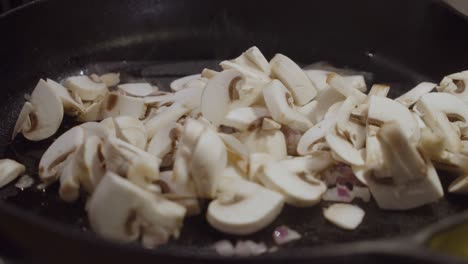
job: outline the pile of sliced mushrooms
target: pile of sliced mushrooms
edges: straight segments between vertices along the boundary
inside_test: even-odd
[[[120,83],[119,73],[68,77],[60,83],[50,80],[40,80],[22,109],[14,129],[13,138],[20,132],[27,140],[38,141],[53,136],[61,124],[64,114],[74,117],[83,123],[70,129],[55,140],[41,158],[38,170],[40,179],[46,183],[60,182],[59,195],[65,202],[75,202],[81,194],[88,197],[86,208],[91,228],[102,237],[119,242],[140,241],[145,247],[155,247],[179,236],[185,217],[204,213],[200,200],[209,200],[205,218],[213,228],[227,234],[248,235],[265,228],[280,214],[284,204],[297,207],[317,207],[321,200],[328,200],[322,215],[332,223],[346,230],[353,230],[363,221],[364,211],[352,202],[357,198],[368,202],[372,197],[381,209],[405,210],[436,202],[444,193],[435,168],[449,169],[462,175],[450,185],[449,192],[468,193],[468,140],[468,71],[446,76],[439,85],[423,82],[396,99],[388,99],[389,85],[373,84],[368,93],[363,75],[345,76],[323,70],[304,70],[288,57],[277,53],[269,62],[257,47],[252,47],[234,59],[221,62],[222,72],[206,69],[202,73],[181,78],[171,83],[171,92],[165,92],[148,83]],[[24,173],[24,165],[8,162],[6,166],[11,175]]]

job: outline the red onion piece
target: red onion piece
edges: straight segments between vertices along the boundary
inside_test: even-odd
[[[277,245],[282,245],[301,238],[301,236],[298,232],[283,225],[276,228],[274,232],[273,231],[273,236],[274,240]]]

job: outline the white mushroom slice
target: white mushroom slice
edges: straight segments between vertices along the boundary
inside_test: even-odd
[[[108,93],[106,97],[103,102],[102,109],[104,118],[108,117],[129,116],[137,118],[143,118],[146,110],[146,106],[143,99],[119,94],[117,93]]]
[[[99,97],[104,97],[108,91],[107,86],[103,83],[98,83],[93,81],[87,76],[74,76],[68,77],[65,81],[64,86],[72,92],[77,94],[82,100],[91,101],[95,100]]]
[[[111,135],[117,135],[117,130],[120,130],[127,142],[141,149],[145,149],[147,144],[147,137],[146,128],[144,124],[138,119],[134,117],[128,116],[121,116],[113,118],[108,118],[100,122],[107,127]]]
[[[359,166],[364,165],[364,161],[356,148],[348,141],[342,137],[336,134],[335,129],[331,129],[325,137],[327,143],[332,150],[334,154],[336,154],[339,159],[347,164],[352,165]]]
[[[26,169],[26,167],[22,164],[10,159],[0,159],[0,188],[3,187],[11,182],[24,173]]]
[[[330,108],[337,103],[345,100],[346,98],[340,93],[334,89],[330,87],[321,92],[317,97],[317,98],[314,100],[318,102],[317,105],[314,110],[314,115],[313,113],[314,118],[315,119],[311,120],[317,123],[322,120],[323,120],[325,115]]]
[[[119,242],[128,242],[136,240],[143,234],[151,234],[161,229],[165,231],[168,236],[178,237],[183,223],[182,222],[186,212],[185,208],[175,203],[162,198],[142,189],[121,177],[108,171],[87,203],[87,211],[90,224],[94,231],[104,238]]]
[[[48,182],[55,181],[58,177],[57,172],[63,164],[69,154],[73,153],[79,146],[83,144],[84,140],[84,129],[78,126],[69,130],[63,134],[53,142],[45,152],[41,158],[39,165],[38,173],[41,180]]]
[[[328,132],[336,123],[336,118],[329,118],[321,121],[308,130],[302,136],[299,141],[297,145],[297,153],[300,155],[306,155],[313,152],[312,146],[321,140],[323,140]]]
[[[259,173],[258,176],[261,183],[267,187],[284,195],[286,203],[298,207],[308,207],[317,204],[321,199],[321,197],[326,190],[326,185],[322,182],[318,180],[313,182],[300,178],[305,177],[305,173],[299,173],[299,175],[289,170],[285,165],[278,163],[269,163],[264,167],[263,173]]]
[[[365,127],[361,125],[354,122],[350,121],[350,116],[352,111],[359,103],[354,97],[350,96],[343,103],[338,111],[336,118],[336,130],[339,135],[344,137],[353,144],[353,145],[357,150],[363,147],[366,139],[365,134]]]
[[[181,133],[183,129],[182,125],[175,122],[173,122],[158,130],[149,143],[146,151],[161,159],[162,159],[174,150],[174,146],[176,145],[176,141]]]
[[[47,79],[47,83],[54,91],[61,100],[62,102],[65,113],[72,115],[76,115],[83,111],[83,105],[78,102],[74,99],[66,88],[60,84],[50,79]]]
[[[154,92],[154,88],[148,83],[128,83],[124,84],[117,85],[117,89],[124,92],[127,95],[135,97],[145,97],[150,95]]]
[[[452,193],[463,194],[468,194],[468,177],[465,175],[461,176],[460,176],[451,183],[448,188],[448,191]]]
[[[174,97],[174,93],[168,93],[166,94],[162,94],[150,96],[147,96],[143,98],[145,103],[147,106],[156,107],[161,107],[164,105],[171,104],[174,102],[173,97]]]
[[[221,61],[220,66],[225,70],[234,69],[240,72],[248,78],[260,80],[266,82],[270,80],[269,76],[269,72],[263,72],[265,58],[261,59],[253,53],[257,55],[264,56],[259,52],[254,52],[252,48],[248,50],[249,55],[245,54],[248,52],[243,53],[238,57],[232,60],[228,61]]]
[[[359,105],[351,111],[350,118],[352,120],[357,123],[365,125],[367,122],[367,118],[369,105],[367,104],[361,104]]]
[[[365,160],[366,162],[365,166],[366,166],[368,170],[372,170],[376,168],[380,168],[382,166],[383,162],[383,156],[381,146],[379,141],[377,138],[377,133],[379,129],[379,127],[368,124],[366,128],[366,156]]]
[[[102,108],[103,98],[100,98],[95,101],[91,103],[85,103],[83,106],[83,110],[77,117],[78,121],[85,122],[102,120],[103,119]]]
[[[317,88],[319,92],[323,91],[326,89],[330,89],[330,87],[327,83],[327,76],[330,72],[330,71],[315,69],[304,69],[304,71],[312,82],[314,83]],[[360,75],[352,75],[350,76],[343,76],[343,78],[350,87],[352,87],[362,92],[366,92],[367,88],[365,81],[364,76]]]
[[[395,101],[396,101],[407,107],[409,107],[416,103],[422,96],[432,91],[436,86],[436,84],[428,82],[422,82],[407,92],[395,99]]]
[[[201,84],[206,85],[206,84],[202,79],[202,78],[201,74],[192,74],[194,75],[189,75],[175,80],[170,83],[170,87],[172,91],[176,92],[186,88],[191,87],[189,84],[193,81],[199,81],[200,83]]]
[[[296,110],[300,113],[307,117],[313,122],[318,103],[315,99],[314,101],[310,101],[310,102],[300,107],[297,107]]]
[[[294,109],[294,106],[290,92],[287,90],[281,82],[277,80],[274,80],[264,87],[263,92],[265,102],[274,120],[282,124],[287,125],[293,129],[298,130],[303,132],[313,126],[312,122],[305,116]]]
[[[287,155],[287,150],[285,138],[283,133],[279,130],[268,130],[256,129],[251,132],[246,131],[238,135],[238,139],[247,147],[250,153],[267,153],[279,160],[285,158]]]
[[[191,118],[186,120],[184,128],[182,135],[179,140],[176,151],[174,159],[173,171],[174,175],[173,177],[178,184],[184,185],[188,183],[190,179],[190,163],[193,151],[201,135],[205,129],[206,125],[200,121]]]
[[[210,79],[214,77],[216,75],[220,73],[217,71],[205,68],[204,68],[201,73],[201,77],[203,78]]]
[[[122,176],[126,177],[135,184],[144,188],[147,184],[159,179],[159,168],[160,160],[156,157],[132,145],[114,137],[110,137],[104,142],[103,153],[107,170],[109,170]]]
[[[243,74],[236,70],[225,70],[209,80],[203,93],[200,105],[203,116],[210,121],[216,126],[220,124],[229,110],[229,106],[233,100],[239,99],[239,95],[236,88],[243,82]]]
[[[407,183],[409,184],[397,186],[385,181],[380,182],[380,181],[371,175],[365,178],[371,192],[379,207],[383,209],[398,210],[405,210],[414,208],[434,202],[443,197],[443,189],[436,171],[434,167],[430,161],[427,161],[427,176],[420,180]]]
[[[239,179],[244,179],[248,180],[248,175],[241,171],[236,167],[229,165],[224,169],[222,177],[231,177]]]
[[[120,73],[116,73],[110,72],[111,73],[106,73],[99,76],[100,81],[104,83],[107,87],[111,87],[115,86],[120,83]]]
[[[264,117],[269,115],[268,109],[261,107],[244,107],[242,108],[236,108],[228,112],[225,117],[221,124],[227,126],[238,129],[239,131],[243,131],[248,130],[256,126],[256,123]]]
[[[422,96],[421,98],[415,106],[417,110],[421,115],[426,124],[434,131],[438,134],[443,135],[444,143],[445,147],[450,151],[455,153],[459,151],[461,145],[460,138],[453,126],[450,123],[450,119],[459,120],[463,122],[468,122],[468,108],[465,102],[464,102],[456,96],[448,93],[429,93]]]
[[[247,58],[257,66],[257,68],[267,75],[270,75],[271,71],[271,67],[268,61],[261,52],[255,45],[247,50],[243,53]]]
[[[370,168],[365,165],[361,166],[357,166],[353,165],[354,166],[351,166],[353,172],[356,177],[363,185],[367,185],[366,178],[366,176],[370,174],[372,171]],[[360,154],[364,161],[365,159],[366,161],[366,154],[367,156],[366,148],[364,148],[359,150]]]
[[[382,84],[374,84],[371,88],[368,94],[368,98],[370,98],[370,96],[374,96],[387,97],[388,94],[390,89],[390,86]]]
[[[323,210],[323,214],[326,219],[337,226],[346,230],[353,230],[357,228],[361,223],[364,217],[365,213],[361,208],[355,205],[340,203],[336,203],[338,204],[334,204]]]
[[[437,90],[441,92],[450,93],[458,97],[465,102],[468,102],[468,92],[466,88],[466,85],[468,81],[468,71],[464,71],[456,73],[444,77],[439,86],[437,86]]]
[[[248,176],[250,181],[255,182],[259,182],[258,174],[263,172],[265,166],[271,162],[275,162],[276,160],[272,155],[265,153],[253,153],[249,155],[249,169]]]
[[[157,182],[161,188],[161,192],[163,197],[179,204],[185,207],[187,211],[186,215],[191,216],[200,214],[201,210],[199,202],[198,202],[196,190],[192,181],[184,185],[176,184],[173,178],[173,171],[165,171],[160,173],[160,178]]]
[[[433,161],[435,166],[438,168],[452,171],[459,172],[467,173],[468,171],[468,156],[464,155],[460,153],[452,153],[447,151],[443,151],[437,156],[432,156]]]
[[[79,197],[80,184],[79,180],[79,176],[82,172],[78,170],[78,166],[76,160],[76,152],[69,155],[64,163],[63,167],[60,172],[60,183],[59,194],[60,198],[66,202],[72,202],[76,201]]]
[[[161,129],[171,123],[179,120],[183,115],[187,114],[190,110],[182,105],[177,103],[172,105],[160,113],[145,122],[148,138],[150,139]]]
[[[440,136],[435,133],[429,128],[425,128],[421,129],[421,137],[419,142],[418,143],[418,148],[426,155],[430,157],[437,157],[442,156],[442,154],[444,150],[444,142],[442,136]]]
[[[17,120],[14,127],[12,135],[12,139],[14,139],[18,133],[22,132],[22,130],[29,130],[31,127],[31,120],[29,115],[34,111],[34,108],[32,104],[28,102],[25,102],[20,112]]]
[[[352,75],[350,76],[343,76],[343,78],[351,88],[356,89],[362,92],[366,92],[367,90],[367,88],[364,76],[362,75]]]
[[[33,111],[29,113],[30,126],[23,127],[22,132],[24,137],[32,141],[38,141],[52,136],[58,129],[62,121],[64,112],[63,111],[62,101],[50,86],[45,81],[40,79],[31,95],[30,103],[32,103]]]
[[[223,171],[227,165],[227,151],[224,143],[214,130],[208,127],[201,134],[191,155],[191,174],[197,191],[198,197],[205,198],[214,198],[218,187],[218,183]]]
[[[257,184],[243,180],[229,177],[223,177],[220,179],[219,190],[220,195],[224,193],[229,195],[233,198],[231,200],[217,199],[211,202],[207,211],[207,219],[211,226],[224,233],[238,235],[245,235],[254,233],[268,226],[280,213],[283,207],[284,199],[280,194],[269,190]]]
[[[277,130],[281,129],[282,125],[273,120],[269,118],[263,118],[262,123],[262,129],[265,130]]]
[[[230,134],[218,133],[218,135],[224,143],[226,147],[228,156],[228,164],[232,165],[239,169],[244,173],[247,173],[248,168],[249,164],[249,152],[247,147],[241,142],[236,138]]]
[[[366,95],[357,89],[349,85],[343,78],[343,77],[335,73],[329,73],[327,76],[327,83],[333,88],[344,96],[347,97],[351,96],[355,97],[358,101],[363,102],[367,97],[367,95]]]
[[[281,54],[276,54],[271,60],[270,62],[272,74],[280,80],[288,89],[292,95],[295,103],[300,106],[302,106],[306,104],[316,97],[317,93],[317,89],[301,68],[293,61],[289,58]]]
[[[420,132],[418,124],[411,113],[411,111],[407,108],[391,99],[384,97],[375,96],[371,96],[369,100],[368,118],[367,120],[368,124],[380,126],[384,123],[394,121],[398,123],[404,132],[407,137],[414,141],[418,141],[420,136]]]
[[[411,142],[404,133],[398,123],[394,122],[390,122],[384,124],[377,133],[377,137],[381,145],[383,154],[384,161],[383,165],[385,169],[390,175],[377,176],[382,171],[380,170],[373,171],[375,175],[380,178],[391,177],[396,185],[402,185],[412,181],[420,180],[426,177],[427,173],[427,169],[425,161],[419,152],[416,147],[416,143]]]
[[[306,173],[306,174],[315,175],[326,169],[332,165],[333,165],[334,161],[330,153],[322,151],[320,152],[316,152],[310,155],[302,157],[295,157],[290,159],[286,159],[279,161],[279,164],[286,166],[289,171],[298,174],[298,175]]]

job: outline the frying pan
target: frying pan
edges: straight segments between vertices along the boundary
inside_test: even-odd
[[[145,79],[165,88],[173,78],[199,72],[204,67],[214,68],[219,60],[233,57],[255,44],[269,59],[278,51],[305,65],[324,60],[336,66],[369,72],[368,81],[391,84],[391,96],[398,95],[423,80],[438,82],[443,75],[468,68],[468,20],[457,15],[437,1],[413,0],[376,1],[372,0],[285,1],[147,0],[134,1],[130,0],[49,0],[35,2],[0,16],[0,78],[1,82],[0,111],[0,150],[3,157],[13,158],[28,165],[28,175],[36,175],[37,160],[53,139],[30,143],[20,137],[12,142],[10,135],[26,93],[30,92],[39,78],[59,79],[70,74],[115,71],[122,71],[124,80]],[[181,238],[156,250],[145,250],[136,245],[120,245],[100,239],[88,230],[83,201],[69,205],[59,200],[56,186],[51,186],[47,192],[42,192],[33,187],[22,191],[11,185],[0,190],[0,250],[3,255],[22,263],[130,263],[236,263],[240,261],[248,263],[316,262],[323,263],[413,263],[417,261],[432,263],[455,263],[462,260],[427,250],[424,245],[434,232],[465,220],[467,215],[456,216],[434,226],[430,225],[464,210],[468,205],[466,197],[449,194],[442,201],[413,210],[401,212],[379,210],[374,202],[359,205],[367,211],[364,221],[356,231],[342,231],[326,222],[321,215],[321,205],[307,209],[285,208],[279,218],[268,228],[247,238],[227,237],[233,240],[248,239],[272,243],[271,234],[276,225],[285,224],[300,232],[303,238],[273,253],[251,258],[226,258],[218,256],[210,247],[215,241],[226,237],[210,227],[201,216],[186,219]],[[439,172],[444,185],[453,179],[449,173]],[[65,120],[64,129],[73,125],[73,120]]]

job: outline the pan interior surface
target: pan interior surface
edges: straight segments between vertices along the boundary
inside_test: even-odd
[[[459,33],[468,23],[430,1],[421,0],[409,2],[401,0],[389,1],[329,1],[318,3],[299,1],[288,1],[288,8],[265,1],[253,1],[247,9],[234,3],[223,3],[213,0],[201,1],[163,1],[149,0],[141,1],[121,0],[90,1],[52,0],[39,2],[0,19],[0,31],[10,36],[0,43],[0,56],[4,62],[0,66],[0,78],[3,82],[0,100],[0,151],[3,157],[13,158],[27,165],[27,173],[37,179],[37,166],[40,156],[56,137],[75,124],[71,119],[66,119],[58,135],[40,142],[30,142],[21,137],[11,141],[11,132],[24,100],[24,94],[30,92],[39,78],[60,79],[71,74],[104,73],[110,71],[120,71],[124,81],[145,80],[167,89],[170,81],[176,78],[199,72],[206,67],[216,69],[219,60],[232,58],[251,46],[257,45],[269,59],[278,51],[305,65],[324,60],[335,66],[369,73],[367,83],[383,83],[391,85],[390,97],[395,97],[422,81],[438,82],[445,74],[468,69],[467,37]],[[276,221],[267,228],[251,236],[239,238],[224,235],[211,228],[202,215],[186,219],[181,238],[161,248],[181,248],[190,253],[211,252],[209,246],[221,239],[249,239],[272,244],[272,232],[278,225],[287,225],[302,234],[302,239],[285,246],[299,248],[409,235],[428,225],[465,209],[468,197],[446,194],[445,198],[436,203],[408,211],[382,211],[373,203],[357,203],[367,212],[363,222],[355,231],[343,231],[325,221],[321,214],[324,204],[304,209],[286,207]],[[67,204],[58,198],[56,185],[51,185],[45,193],[33,187],[22,191],[11,185],[0,190],[0,198],[7,203],[27,210],[30,214],[42,216],[73,229],[89,231],[84,206],[84,199],[74,204]],[[440,177],[446,187],[454,176],[440,171]],[[74,7],[73,12],[64,12],[70,5]],[[260,20],[257,14],[264,14]]]

